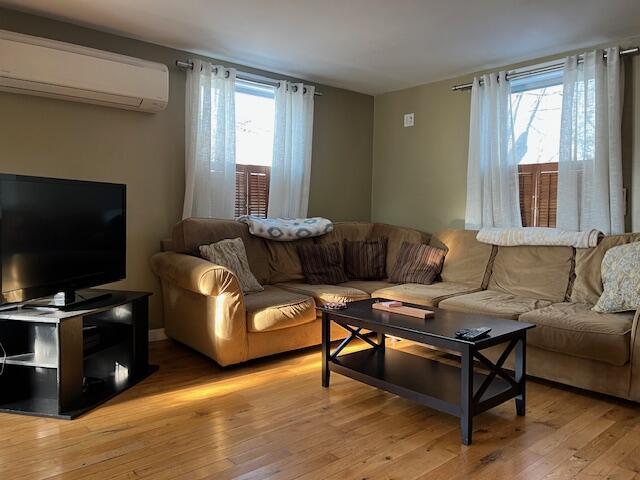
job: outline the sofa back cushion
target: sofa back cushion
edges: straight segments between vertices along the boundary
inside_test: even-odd
[[[447,250],[441,275],[443,281],[470,285],[474,288],[485,288],[490,274],[490,267],[494,253],[494,246],[476,241],[477,230],[446,229],[436,233],[431,237],[430,245]]]
[[[571,301],[577,303],[596,304],[603,291],[603,287],[601,275],[601,264],[606,252],[611,248],[617,246],[640,240],[640,233],[629,233],[631,234],[614,235],[604,237],[596,247],[584,249],[577,249],[575,259],[575,277],[571,294]]]
[[[274,284],[293,281],[304,281],[304,274],[302,264],[298,250],[298,246],[306,246],[315,244],[313,239],[303,239],[295,241],[284,242],[265,240],[267,252],[267,259],[269,270],[269,283]]]
[[[251,235],[246,224],[230,220],[191,218],[177,223],[173,230],[171,243],[176,252],[198,255],[199,246],[213,243],[224,239],[241,238],[245,246],[251,270],[261,284],[272,284],[291,281],[303,281],[304,277],[297,246],[315,243],[329,243],[338,242],[343,255],[344,240],[365,240],[383,237],[388,237],[386,266],[388,275],[393,267],[400,247],[404,241],[412,243],[426,243],[430,240],[427,234],[413,229],[388,225],[363,222],[338,222],[334,224],[334,230],[328,234],[313,238],[289,242],[281,242],[266,240]]]
[[[249,234],[247,225],[231,220],[227,220],[196,218],[190,218],[181,221],[174,226],[172,233],[172,246],[176,252],[199,256],[199,246],[206,245],[225,239],[241,238],[244,244],[250,269],[260,283],[265,284],[269,282],[270,275],[268,261],[268,253],[264,240]]]
[[[281,242],[265,240],[265,244],[268,254],[269,284],[294,281],[304,281],[304,275],[297,246],[303,246],[315,243],[325,244],[338,242],[341,255],[344,256],[343,245],[343,240],[365,240],[373,224],[361,222],[339,222],[334,224],[334,230],[327,234],[317,237],[289,242]]]
[[[567,294],[570,278],[573,272],[574,252],[573,247],[539,246],[524,246],[504,247],[500,246],[493,262],[488,289],[520,296],[557,302],[563,302]]]
[[[315,243],[332,243],[336,242],[340,244],[341,249],[343,248],[344,240],[357,241],[367,240],[373,227],[373,224],[365,222],[335,222],[333,231],[327,234],[314,238]]]
[[[386,275],[390,275],[394,267],[403,243],[420,244],[429,244],[430,235],[415,229],[408,228],[379,223],[375,223],[372,227],[368,235],[368,239],[376,239],[386,237],[387,241],[386,268]]]

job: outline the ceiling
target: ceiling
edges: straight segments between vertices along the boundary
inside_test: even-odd
[[[0,5],[58,19],[125,36],[317,82],[371,94],[378,94],[542,56],[594,45],[640,34],[640,0],[171,0],[0,0]]]

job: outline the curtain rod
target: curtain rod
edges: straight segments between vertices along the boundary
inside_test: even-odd
[[[246,82],[253,83],[259,85],[263,85],[275,87],[279,86],[280,81],[245,72],[238,71],[235,77]],[[189,61],[176,60],[175,65],[181,70],[193,70],[193,63]],[[323,92],[315,91],[313,96],[322,96]]]
[[[512,80],[526,77],[538,74],[562,70],[564,66],[564,62],[560,62],[542,67],[534,68],[517,72],[515,71],[507,74],[507,79]],[[619,53],[621,57],[626,56],[636,55],[640,54],[640,47],[634,47],[622,50]],[[461,91],[470,90],[472,87],[472,83],[454,85],[451,89],[453,91]],[[607,56],[605,52],[604,59]]]

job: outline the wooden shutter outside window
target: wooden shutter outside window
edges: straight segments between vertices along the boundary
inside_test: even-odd
[[[235,217],[238,217],[247,213],[247,202],[248,198],[247,193],[247,176],[246,172],[245,165],[236,165],[236,184],[235,207]]]
[[[247,214],[266,218],[268,209],[269,188],[270,174],[270,167],[266,166],[246,165],[236,164],[236,190],[235,213],[236,217]]]
[[[520,207],[523,227],[556,227],[558,162],[551,163],[519,165]]]

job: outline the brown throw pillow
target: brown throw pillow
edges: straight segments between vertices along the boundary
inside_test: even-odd
[[[343,268],[342,256],[339,243],[322,244],[302,245],[297,246],[305,279],[308,284],[336,284],[348,281],[348,279]]]
[[[344,250],[345,272],[349,279],[358,280],[379,280],[386,277],[386,266],[387,236],[372,240],[358,241],[344,240]]]
[[[405,241],[401,247],[395,264],[393,270],[390,275],[389,281],[393,283],[407,283],[432,284],[436,277],[440,274],[446,253],[445,250],[437,248],[424,244],[412,244]]]

